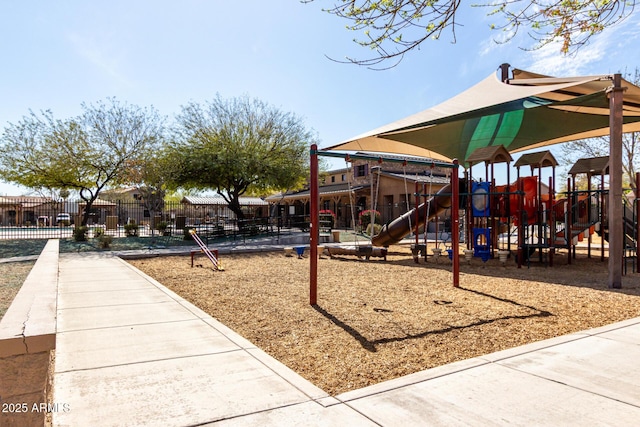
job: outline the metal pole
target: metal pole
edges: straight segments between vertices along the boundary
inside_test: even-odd
[[[508,83],[509,77],[509,71],[510,65],[506,63],[504,63],[500,65],[501,77],[501,81],[504,83]]]
[[[319,221],[319,189],[318,166],[318,151],[316,143],[311,145],[310,160],[310,239],[310,305],[317,305],[317,273],[318,255]]]
[[[567,196],[568,204],[566,212],[565,238],[567,239],[568,251],[568,264],[571,264],[572,255],[573,247],[572,230],[573,212],[573,206],[575,202],[574,195],[572,191],[572,182],[571,178],[567,178]],[[574,178],[574,183],[573,190],[575,190],[575,175]]]
[[[459,287],[459,273],[460,269],[459,262],[459,184],[458,159],[453,159],[454,167],[452,171],[451,185],[452,189],[451,205],[452,213],[451,211],[452,221],[451,228],[452,236],[452,262],[453,284],[454,287]]]
[[[492,161],[491,166],[491,176],[489,181],[489,196],[488,198],[490,222],[490,230],[491,228],[490,237],[491,241],[490,242],[491,256],[492,260],[495,256],[495,252],[497,248],[497,233],[496,220],[495,213],[493,208],[494,204],[495,182],[495,165]]]
[[[613,79],[613,85],[609,93],[610,115],[609,119],[610,137],[609,171],[610,177],[609,200],[609,255],[608,268],[609,272],[608,283],[608,288],[622,288],[622,266],[624,237],[621,224],[623,215],[622,198],[622,136],[623,114],[623,89],[621,85],[621,74],[614,74]]]
[[[604,260],[604,255],[605,251],[604,244],[604,231],[605,213],[604,211],[606,202],[605,201],[605,182],[604,184],[605,177],[604,170],[601,175],[600,194],[600,213],[599,211],[600,219],[601,241],[601,262],[605,261]]]
[[[635,231],[636,251],[636,272],[640,274],[640,199],[638,198],[638,194],[640,186],[640,172],[636,172],[635,179],[634,204],[635,202],[635,217],[634,219],[636,227]]]
[[[425,249],[427,244],[428,228],[428,218],[430,214],[429,209],[426,209],[428,206],[430,209],[430,204],[427,203],[429,197],[427,194],[427,187],[426,183],[423,183],[423,187],[422,192],[424,196],[424,200],[426,214],[425,217],[424,233],[424,237]],[[436,214],[435,219],[435,247],[437,248],[439,243],[438,242],[438,236],[439,230],[438,217]],[[433,212],[437,212],[437,208]]]
[[[420,205],[420,201],[419,184],[417,180],[415,183],[415,218],[414,222],[415,226],[415,246],[417,250],[419,243],[419,217],[418,206]],[[425,254],[426,252],[426,245],[425,247]]]
[[[555,198],[554,180],[556,172],[555,171],[555,165],[552,171],[552,176],[549,177],[549,212],[547,215],[547,221],[549,221],[549,267],[553,267],[553,257],[556,251],[556,225]]]
[[[518,260],[517,267],[521,269],[524,255],[524,227],[526,226],[525,222],[524,205],[524,201],[523,182],[520,178],[520,173],[518,167],[518,177],[516,181],[517,188],[518,194],[518,208],[519,220],[518,235],[517,258]]]
[[[510,168],[507,164],[507,176],[506,189],[507,193],[505,206],[506,206],[507,231],[507,250],[511,253],[511,226],[510,205],[511,191],[510,172]]]
[[[473,181],[472,174],[472,164],[470,164],[468,168],[469,174],[467,184],[467,198],[466,211],[469,218],[467,222],[468,226],[468,232],[469,240],[468,249],[474,249],[475,245],[474,237],[473,233],[473,229],[475,225],[475,219],[473,215],[472,203],[473,189],[472,185]]]
[[[473,239],[472,236],[472,224],[470,202],[470,198],[471,172],[470,168],[466,170],[465,169],[464,178],[466,184],[465,188],[467,193],[465,209],[465,237],[466,249],[472,249],[471,244]]]
[[[537,207],[537,219],[538,237],[538,241],[536,242],[539,246],[539,262],[542,263],[543,261],[544,232],[543,221],[542,200],[542,166],[541,162],[538,166],[538,184]]]
[[[372,238],[374,234],[374,221],[375,223],[374,205],[376,204],[374,201],[374,168],[369,167],[370,171],[371,178],[370,179],[371,183],[370,194],[371,202],[369,206],[370,212],[370,235],[369,233],[370,238]]]
[[[587,196],[586,200],[587,212],[587,222],[586,222],[589,227],[586,231],[590,231],[590,225],[592,221],[591,212],[591,205],[592,187],[592,183],[591,181],[592,177],[591,173],[587,173]],[[590,259],[591,257],[591,249],[592,237],[589,232],[587,242],[587,254],[588,254],[587,258]]]

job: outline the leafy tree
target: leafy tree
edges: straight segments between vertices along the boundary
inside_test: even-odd
[[[375,56],[367,59],[346,58],[348,62],[369,66],[374,66],[390,59],[395,59],[394,66],[401,61],[403,56],[429,39],[439,39],[445,31],[451,31],[452,41],[456,41],[457,18],[461,0],[334,0],[334,6],[325,11],[350,21],[346,28],[353,31],[363,32],[364,37],[353,40],[357,43],[375,52]],[[593,36],[623,20],[633,13],[636,1],[628,0],[500,0],[468,5],[474,7],[482,7],[488,10],[488,15],[497,17],[500,22],[490,28],[502,30],[507,41],[516,36],[519,31],[525,29],[534,42],[533,50],[558,40],[562,42],[561,52],[566,53],[575,52]],[[320,0],[300,0],[305,3]]]
[[[126,173],[124,180],[135,188],[140,196],[139,200],[145,209],[149,211],[151,220],[151,229],[152,235],[156,227],[156,212],[161,212],[165,204],[165,197],[167,193],[167,186],[166,182],[168,178],[166,161],[168,157],[162,153],[164,153],[162,149],[155,150],[146,150],[138,157],[132,160],[128,161],[125,169]]]
[[[566,143],[561,146],[561,158],[562,162],[568,165],[574,164],[578,159],[583,158],[609,156],[609,136],[603,136]],[[637,165],[640,160],[640,132],[631,132],[622,134],[622,151],[623,159],[622,163],[623,171],[623,180],[635,193],[635,175],[638,170]],[[636,68],[633,73],[629,72],[622,73],[624,78],[636,85],[640,85],[640,68]],[[586,182],[582,182],[578,185],[586,186]]]
[[[292,113],[285,113],[261,101],[242,97],[226,100],[217,95],[213,100],[202,105],[193,102],[183,107],[177,118],[176,139],[170,154],[173,186],[195,189],[213,189],[225,199],[239,220],[245,219],[238,198],[245,194],[263,194],[269,192],[294,188],[303,184],[308,173],[308,146],[316,141],[315,133],[306,129],[301,119]]]
[[[120,103],[113,98],[93,104],[82,104],[82,112],[80,116],[64,120],[55,119],[50,110],[38,114],[31,112],[20,121],[5,128],[0,144],[0,175],[3,179],[35,189],[45,189],[76,190],[86,204],[81,226],[86,224],[92,205],[106,185],[116,185],[126,181],[126,166],[137,159],[160,140],[162,129],[160,118],[155,110]]]

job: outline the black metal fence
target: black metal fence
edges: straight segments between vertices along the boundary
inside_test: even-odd
[[[165,202],[160,209],[152,210],[139,200],[121,200],[107,201],[100,199],[89,210],[87,222],[88,238],[100,233],[117,237],[124,237],[132,233],[142,237],[159,236],[183,237],[190,229],[194,229],[205,238],[244,238],[249,236],[286,234],[292,231],[309,231],[309,214],[290,214],[288,210],[276,205],[254,203],[249,205],[241,206],[244,218],[240,219],[224,204],[194,204],[178,202]],[[57,201],[42,197],[12,197],[2,196],[0,200],[0,240],[15,239],[73,238],[74,228],[82,222],[86,207],[85,202],[80,200]],[[352,218],[356,221],[355,228],[359,229],[359,218],[357,212],[352,216],[350,206],[337,206],[333,220],[321,225],[321,232],[329,231],[333,228],[354,229]],[[383,206],[378,208],[392,219],[407,211],[407,207],[403,203],[393,206]]]
[[[269,218],[269,207],[266,203],[241,206],[245,218],[240,218],[225,205],[205,204],[199,205],[177,202],[166,202],[160,209],[150,210],[142,202],[123,200],[110,201],[98,200],[89,211],[86,224],[90,235],[102,233],[116,237],[122,237],[133,234],[143,237],[160,235],[165,236],[182,237],[191,229],[208,238],[233,238],[286,232],[288,228],[300,224],[292,224],[290,219]],[[0,197],[0,240],[13,239],[27,239],[72,238],[74,228],[81,224],[86,210],[84,201],[54,201],[49,199],[32,197],[20,198]]]

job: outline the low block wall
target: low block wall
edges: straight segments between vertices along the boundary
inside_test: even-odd
[[[2,406],[0,413],[0,425],[7,426],[44,425],[47,410],[42,410],[46,404],[51,381],[49,367],[56,341],[56,324],[59,240],[49,240],[8,310],[0,322],[0,402]]]

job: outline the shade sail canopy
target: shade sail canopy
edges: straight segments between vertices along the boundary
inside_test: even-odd
[[[494,73],[466,91],[434,107],[381,127],[324,150],[369,151],[421,156],[450,161],[456,157],[462,164],[477,148],[502,145],[511,153],[554,144],[609,134],[609,90],[612,86],[612,75],[560,78],[550,77],[521,70],[513,69],[513,78],[502,83]],[[625,88],[623,112],[624,118],[623,132],[640,131],[640,88],[623,79],[622,84]]]

